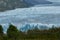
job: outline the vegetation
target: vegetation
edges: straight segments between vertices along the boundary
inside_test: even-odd
[[[5,34],[3,33],[3,29],[1,25],[0,26],[0,40],[60,40],[60,27],[58,28],[57,28],[53,26],[51,26],[53,27],[47,30],[46,29],[44,30],[40,30],[36,28],[32,30],[29,30],[26,32],[19,31],[16,27],[17,26],[15,26],[11,24],[10,23],[8,30],[7,28],[7,33]]]

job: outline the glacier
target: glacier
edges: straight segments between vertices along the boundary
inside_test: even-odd
[[[33,24],[33,25],[37,24],[48,25],[48,27],[52,26],[53,25],[60,26],[60,6],[44,6],[40,7],[36,7],[24,8],[19,8],[12,10],[8,10],[4,12],[0,12],[0,24],[3,26],[4,30],[5,31],[6,31],[9,25],[9,23],[11,23],[16,26],[17,26],[18,29],[22,27],[24,25],[30,23],[28,24]]]

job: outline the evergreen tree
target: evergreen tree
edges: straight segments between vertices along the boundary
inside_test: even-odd
[[[0,40],[3,40],[3,29],[1,24],[0,27]]]
[[[0,35],[4,34],[3,33],[3,29],[1,24],[0,26]]]
[[[18,30],[14,25],[10,24],[8,29],[7,32],[7,36],[13,40],[17,40],[18,34]]]

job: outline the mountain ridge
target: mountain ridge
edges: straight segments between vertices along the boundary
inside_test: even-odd
[[[12,9],[19,8],[23,8],[28,7],[28,5],[20,0],[0,0],[0,11],[11,10]]]
[[[53,3],[45,0],[0,0],[0,11],[11,10],[11,9],[20,8],[24,8],[31,7],[35,5],[42,4],[49,4]]]
[[[25,2],[30,5],[34,5],[43,4],[51,4],[53,3],[47,0],[22,0]]]

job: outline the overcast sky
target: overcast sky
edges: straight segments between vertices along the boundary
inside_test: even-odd
[[[60,2],[60,0],[50,0],[48,1],[56,2]]]

